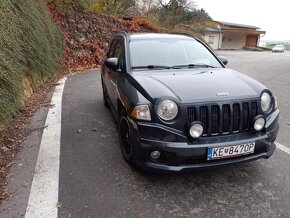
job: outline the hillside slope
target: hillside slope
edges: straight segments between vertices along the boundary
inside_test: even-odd
[[[0,97],[0,131],[1,125],[6,124],[18,113],[20,107],[23,106],[25,99],[29,98],[35,88],[41,83],[47,79],[54,76],[59,60],[63,51],[63,40],[57,27],[54,23],[43,1],[33,0],[18,1],[6,0],[1,0],[0,7]]]
[[[59,13],[53,4],[48,4],[55,21],[59,26],[63,33],[65,41],[65,56],[64,54],[65,63],[71,71],[91,68],[99,66],[108,48],[110,41],[115,34],[122,31],[131,32],[154,32],[159,31],[150,22],[144,19],[133,19],[133,21],[120,19],[99,14],[93,11],[85,11],[80,7],[76,5],[71,5],[68,9],[67,13]]]

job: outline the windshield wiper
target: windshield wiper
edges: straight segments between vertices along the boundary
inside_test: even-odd
[[[179,65],[175,65],[171,67],[169,66],[159,65],[155,65],[139,66],[135,66],[131,68],[133,69],[173,69],[190,68],[197,68],[201,67],[208,68],[216,68],[216,67],[206,64],[202,64],[202,63],[200,64],[195,64]]]
[[[198,67],[196,68],[200,67],[211,68],[216,68],[216,67],[206,64],[188,64],[186,65],[175,65],[170,68],[174,69],[187,68],[193,68]]]
[[[146,66],[135,66],[131,68],[133,69],[169,69],[172,67],[160,65],[148,65]]]

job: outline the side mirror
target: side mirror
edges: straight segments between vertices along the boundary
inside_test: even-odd
[[[227,65],[228,61],[228,59],[226,57],[222,56],[218,56],[218,57],[223,64],[226,65]]]
[[[107,58],[105,61],[105,66],[110,69],[113,70],[117,70],[119,67],[118,62],[118,58],[113,57],[111,58]]]

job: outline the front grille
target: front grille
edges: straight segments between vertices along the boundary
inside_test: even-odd
[[[239,103],[216,105],[218,104],[204,106],[188,107],[188,119],[189,123],[196,121],[200,121],[204,126],[204,136],[229,134],[233,133],[249,131],[252,130],[252,126],[253,118],[258,115],[259,112],[258,107],[258,103],[255,101],[248,102],[243,102]]]

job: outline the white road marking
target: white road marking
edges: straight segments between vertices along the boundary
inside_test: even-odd
[[[276,146],[276,147],[285,152],[289,154],[290,156],[290,149],[285,146],[280,144],[281,143],[275,142]]]
[[[57,204],[58,202],[59,176],[60,154],[61,123],[62,98],[65,82],[67,78],[65,77],[59,80],[59,84],[55,89],[51,102],[54,107],[50,108],[46,120],[46,127],[43,132],[40,148],[36,165],[34,177],[32,183],[28,204],[25,217],[28,218],[36,218],[40,217],[43,218],[47,217],[52,218],[57,218],[58,210]]]

